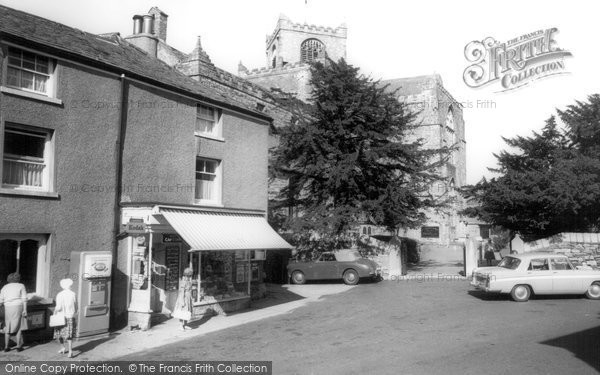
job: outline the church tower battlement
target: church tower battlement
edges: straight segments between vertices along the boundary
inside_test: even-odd
[[[272,34],[266,36],[266,65],[262,68],[248,70],[241,62],[237,74],[268,89],[277,88],[287,92],[294,93],[302,100],[306,100],[310,94],[308,83],[310,78],[309,69],[309,62],[328,57],[335,61],[346,57],[347,26],[343,24],[335,28],[330,27],[296,23],[292,22],[289,18],[282,14],[279,18]]]

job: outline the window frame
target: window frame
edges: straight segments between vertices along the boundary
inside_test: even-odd
[[[55,133],[53,129],[37,127],[11,122],[5,122],[0,135],[0,187],[4,192],[9,191],[18,192],[51,193],[55,192],[55,183],[54,179],[55,163]],[[36,137],[45,138],[44,145],[43,158],[44,169],[42,173],[42,186],[38,187],[30,185],[21,185],[5,183],[4,178],[4,169],[5,159],[7,155],[13,156],[13,159],[18,159],[19,155],[9,154],[5,153],[4,145],[7,132],[27,135]],[[20,158],[27,161],[35,161],[33,157]]]
[[[215,172],[213,173],[202,171],[198,171],[195,166],[194,178],[195,184],[194,197],[194,201],[196,204],[209,205],[221,205],[222,199],[222,162],[221,160],[200,156],[196,156],[196,163],[201,160],[216,163]],[[214,182],[215,184],[214,199],[198,198],[197,193],[197,177],[199,173],[203,174],[216,176]]]
[[[324,58],[326,55],[326,47],[324,43],[320,40],[316,38],[308,38],[303,40],[300,46],[300,63],[309,63]],[[319,47],[318,51],[315,47]]]
[[[529,265],[527,269],[529,271],[539,272],[540,271],[550,271],[550,263],[548,259],[549,258],[533,258],[529,260]],[[535,266],[534,266],[534,262],[541,262],[540,266],[536,264]],[[542,268],[538,268],[536,267],[541,267]]]
[[[195,135],[203,137],[221,140],[223,139],[223,128],[223,117],[222,110],[219,108],[201,103],[196,103],[196,114]],[[209,121],[213,121],[213,131],[211,132],[200,130],[198,126],[199,120]],[[213,120],[201,116],[200,111],[201,107],[214,110]]]
[[[2,91],[10,93],[21,92],[27,95],[37,96],[47,98],[56,98],[57,66],[58,65],[56,59],[43,53],[16,45],[8,44],[2,44],[1,48],[4,55],[2,66]],[[35,75],[43,75],[48,77],[45,91],[39,91],[35,90],[35,84],[33,89],[26,88],[21,85],[8,85],[8,72],[9,68],[13,68],[22,72],[23,71],[29,72]],[[9,63],[9,49],[19,50],[21,54],[21,66],[23,58],[22,57],[25,52],[33,54],[36,58],[41,57],[47,60],[47,73],[40,72],[19,66],[14,65]]]
[[[31,240],[38,241],[38,247],[35,291],[31,292],[28,292],[28,299],[30,296],[49,297],[49,282],[51,257],[49,253],[51,246],[50,236],[38,233],[26,234],[22,234],[0,233],[0,241],[7,240],[12,240],[22,242],[22,241]]]

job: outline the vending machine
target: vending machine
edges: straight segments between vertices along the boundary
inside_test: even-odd
[[[74,279],[74,291],[77,295],[78,304],[77,323],[77,337],[83,337],[107,333],[109,328],[110,295],[111,283],[112,255],[110,251],[83,251],[83,252],[71,252],[71,273]]]

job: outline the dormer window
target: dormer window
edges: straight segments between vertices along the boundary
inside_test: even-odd
[[[301,62],[305,63],[317,60],[325,56],[325,48],[322,42],[317,39],[308,39],[304,41],[301,45]]]
[[[6,76],[6,86],[44,95],[48,96],[52,96],[52,82],[54,67],[53,61],[50,58],[9,46],[8,53]]]

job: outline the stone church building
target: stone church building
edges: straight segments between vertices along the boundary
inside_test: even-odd
[[[451,202],[448,208],[437,212],[432,211],[427,213],[429,219],[421,228],[400,230],[398,235],[415,239],[420,241],[446,245],[465,238],[467,233],[467,223],[458,216],[463,204],[455,189],[466,184],[466,152],[465,129],[462,106],[444,87],[441,76],[435,74],[415,77],[394,79],[381,82],[398,95],[398,100],[405,103],[419,113],[416,120],[419,125],[411,137],[423,139],[425,147],[436,148],[453,145],[456,149],[438,171],[443,180],[431,186],[430,193],[442,200],[447,200]],[[344,23],[336,28],[295,23],[285,16],[281,15],[272,34],[267,35],[265,45],[266,67],[250,70],[240,63],[238,73],[240,77],[269,89],[276,88],[296,94],[299,99],[306,100],[310,97],[309,73],[309,62],[327,56],[335,61],[346,56],[347,27]],[[369,235],[386,234],[383,230],[364,222],[359,228],[361,233]]]

